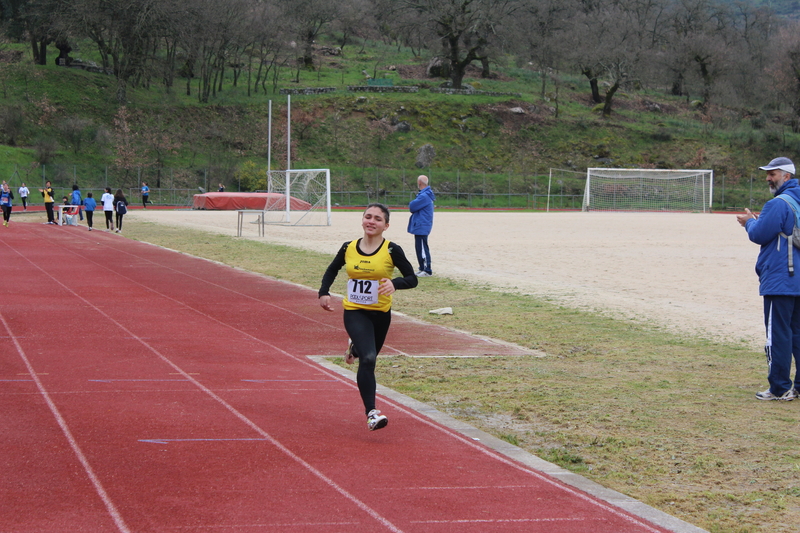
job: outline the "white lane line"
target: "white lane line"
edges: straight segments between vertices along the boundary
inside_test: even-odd
[[[115,505],[109,496],[71,432],[67,424],[36,373],[18,340],[14,335],[5,317],[0,311],[0,321],[8,332],[12,341],[30,374],[61,429],[71,448],[83,467],[119,531],[126,533],[131,532]]]
[[[12,248],[15,252],[69,293],[112,323],[131,338],[136,340],[187,380],[221,405],[238,419],[294,461],[300,465],[393,533],[404,533],[401,529],[380,514],[295,453],[236,409],[230,404],[177,365],[151,345],[142,337],[138,336],[99,307],[82,296],[38,265]],[[272,347],[270,344],[187,305],[173,298],[151,290],[163,298],[181,305],[206,318],[224,325],[246,336]],[[278,348],[272,348],[318,371],[322,370],[317,365]],[[102,489],[88,462],[81,454],[82,459],[92,479],[96,481],[100,490]],[[67,424],[58,414],[59,422],[64,430],[68,432]],[[142,284],[115,272],[120,277],[138,285]],[[47,396],[48,402],[55,410],[55,405]],[[121,518],[115,507],[113,507],[114,513]],[[108,268],[95,262],[99,267],[109,270]],[[34,371],[25,358],[30,371]],[[70,434],[71,442],[77,444]],[[109,498],[108,504],[113,505]]]

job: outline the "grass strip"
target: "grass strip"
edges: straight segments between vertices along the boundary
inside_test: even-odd
[[[800,402],[757,402],[752,395],[767,386],[765,357],[742,345],[727,345],[677,334],[630,320],[615,319],[559,306],[540,298],[510,293],[439,277],[423,278],[418,289],[397,294],[395,309],[419,319],[515,343],[545,352],[547,356],[458,359],[379,358],[379,382],[465,421],[552,462],[715,533],[796,532],[800,517],[800,451],[797,434],[800,421]],[[147,222],[126,225],[125,236],[280,279],[316,288],[331,256],[288,247]],[[429,309],[452,306],[455,315],[429,315]],[[332,290],[343,293],[342,275]]]

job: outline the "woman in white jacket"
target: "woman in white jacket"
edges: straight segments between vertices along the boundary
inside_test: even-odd
[[[101,198],[101,202],[103,205],[103,209],[105,217],[106,225],[106,231],[114,231],[114,221],[113,219],[115,211],[114,206],[114,197],[111,193],[110,187],[106,187],[104,193]]]

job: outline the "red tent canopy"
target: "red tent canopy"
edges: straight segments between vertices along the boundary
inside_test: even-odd
[[[285,195],[274,193],[245,193],[233,192],[229,193],[212,192],[201,194],[196,194],[193,198],[193,209],[218,210],[264,210],[268,205],[270,210],[285,210]],[[290,210],[295,211],[305,211],[311,209],[311,204],[302,200],[292,197],[290,203]]]

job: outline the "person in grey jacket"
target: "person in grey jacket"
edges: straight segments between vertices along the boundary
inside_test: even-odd
[[[419,277],[425,277],[432,276],[431,257],[428,242],[428,237],[431,232],[433,223],[434,207],[435,196],[429,184],[428,176],[420,175],[417,180],[419,192],[416,198],[410,202],[409,207],[411,213],[407,231],[415,236],[415,248],[419,269],[416,274]]]
[[[775,198],[766,202],[760,215],[756,215],[747,208],[745,214],[737,215],[738,222],[746,229],[749,239],[761,247],[756,264],[756,272],[759,277],[759,293],[763,297],[766,332],[765,350],[769,369],[768,375],[769,389],[755,394],[758,400],[793,400],[797,398],[800,387],[800,375],[797,371],[800,366],[800,274],[796,274],[790,266],[790,260],[800,266],[800,251],[788,242],[787,237],[792,234],[796,221],[795,210],[800,208],[800,187],[794,178],[795,167],[791,160],[785,157],[778,157],[759,169],[766,171],[766,181]],[[791,378],[791,368],[793,355],[796,369],[794,383]]]

